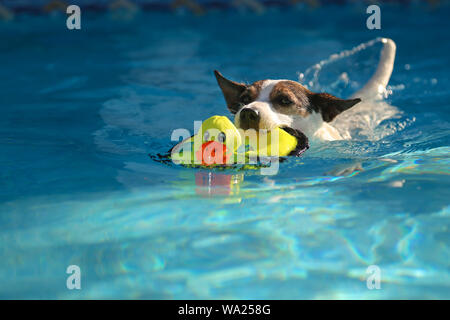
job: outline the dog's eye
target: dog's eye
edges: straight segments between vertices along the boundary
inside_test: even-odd
[[[287,97],[281,97],[280,100],[279,99],[281,105],[287,106],[292,104],[293,103],[292,100]]]
[[[243,95],[241,98],[241,102],[245,104],[249,104],[252,100],[250,96],[246,94],[247,95]]]
[[[221,132],[220,132],[217,138],[217,140],[221,143],[225,143],[226,139],[226,137],[225,133]]]
[[[210,137],[209,131],[207,131],[205,132],[203,137],[204,141],[208,141]]]

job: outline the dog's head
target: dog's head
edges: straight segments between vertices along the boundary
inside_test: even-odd
[[[361,101],[360,99],[343,100],[326,93],[313,93],[297,82],[288,80],[261,80],[249,85],[232,81],[225,78],[219,72],[215,71],[216,78],[225,98],[228,108],[235,116],[235,122],[236,126],[245,130],[250,128],[271,130],[276,127],[287,127],[297,129],[310,136],[322,125],[323,121],[330,122],[339,114]]]

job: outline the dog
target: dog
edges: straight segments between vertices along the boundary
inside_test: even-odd
[[[363,101],[369,101],[379,97],[386,88],[393,70],[396,46],[392,39],[382,38],[383,47],[376,71],[372,77],[362,89],[357,92],[349,99],[342,99],[327,93],[316,93],[309,90],[298,82],[290,80],[262,80],[249,84],[240,83],[227,79],[218,71],[214,71],[218,84],[222,92],[229,110],[234,116],[235,126],[244,130],[251,129],[257,130],[262,129],[270,130],[276,127],[289,128],[300,131],[310,140],[318,139],[324,141],[328,141],[348,139],[348,136],[344,137],[331,123],[343,112],[352,108]]]

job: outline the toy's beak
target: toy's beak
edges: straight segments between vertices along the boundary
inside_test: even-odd
[[[226,145],[217,141],[209,141],[202,144],[201,148],[196,152],[196,156],[197,160],[201,161],[202,165],[222,164],[226,164],[230,156],[231,155],[227,154]]]

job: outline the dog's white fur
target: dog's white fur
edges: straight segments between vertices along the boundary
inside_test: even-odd
[[[259,95],[256,100],[238,111],[235,116],[235,125],[240,128],[240,112],[245,108],[250,108],[258,111],[260,118],[260,127],[271,130],[275,127],[285,125],[302,131],[308,137],[328,141],[348,139],[348,136],[343,137],[339,131],[331,124],[323,121],[321,114],[314,112],[310,113],[306,118],[299,115],[287,115],[276,112],[271,103],[269,97],[274,87],[278,82],[287,80],[264,80]],[[382,40],[383,46],[376,72],[361,90],[352,95],[353,98],[361,98],[363,103],[372,100],[380,98],[385,90],[393,70],[396,48],[394,41],[390,39],[384,38]],[[302,101],[302,105],[308,106],[309,101]]]

